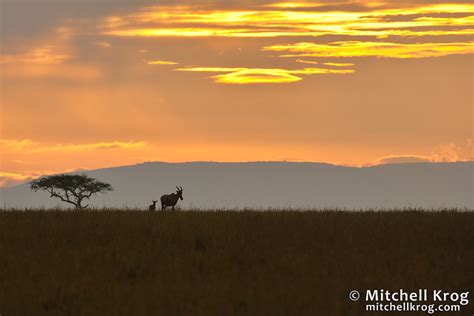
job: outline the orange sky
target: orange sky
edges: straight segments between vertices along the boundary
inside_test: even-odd
[[[119,3],[109,0],[86,2],[75,0],[51,1],[4,0],[2,4],[1,75],[0,186],[8,186],[41,174],[131,164],[147,161],[248,161],[265,160],[314,161],[357,166],[384,163],[419,161],[459,161],[473,159],[473,104],[474,5],[467,1],[408,0],[396,1],[317,1],[295,2],[261,1],[132,1]]]

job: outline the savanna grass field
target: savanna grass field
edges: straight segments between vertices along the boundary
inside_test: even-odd
[[[453,210],[435,211],[410,210],[396,211],[182,211],[149,212],[134,210],[93,210],[85,211],[35,210],[22,211],[0,211],[0,312],[1,316],[18,315],[354,315],[380,314],[366,312],[362,302],[349,300],[350,290],[380,289],[395,290],[442,289],[446,291],[472,291],[474,286],[474,212]],[[472,315],[474,306],[471,301],[458,315]],[[401,313],[422,315],[427,313]]]

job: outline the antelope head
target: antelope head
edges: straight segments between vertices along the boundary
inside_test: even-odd
[[[177,193],[179,199],[180,198],[182,200],[183,200],[183,196],[182,195],[183,191],[182,187],[178,187],[177,185],[176,189],[177,189],[176,195]]]

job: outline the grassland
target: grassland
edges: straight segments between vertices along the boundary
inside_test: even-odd
[[[345,212],[341,211],[303,212],[276,211],[268,212],[245,211],[241,212],[166,212],[110,211],[0,211],[0,312],[1,316],[16,315],[333,315],[366,315],[361,302],[351,302],[348,298],[348,291],[369,289],[414,290],[421,288],[466,291],[474,291],[474,213],[446,211],[440,212],[403,211],[397,212]],[[466,308],[473,309],[473,301]]]

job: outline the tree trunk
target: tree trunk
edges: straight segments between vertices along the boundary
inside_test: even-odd
[[[83,199],[78,199],[76,202],[76,209],[78,210],[82,210],[83,208],[81,204],[82,200]]]

